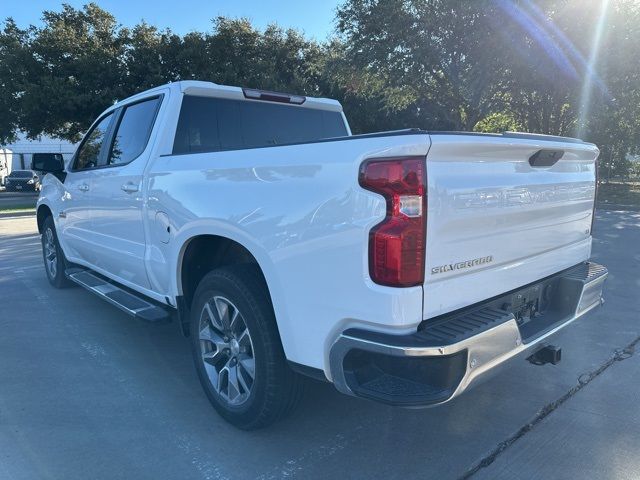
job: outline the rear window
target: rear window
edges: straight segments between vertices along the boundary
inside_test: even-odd
[[[34,174],[32,171],[25,171],[19,170],[21,171],[13,171],[9,176],[17,178],[32,178]]]
[[[315,141],[325,138],[345,136],[347,132],[342,116],[339,112],[332,112],[287,105],[191,96],[184,96],[178,123],[173,150],[173,154],[228,150],[272,146]]]

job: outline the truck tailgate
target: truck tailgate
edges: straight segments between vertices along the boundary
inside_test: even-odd
[[[595,162],[599,152],[595,146],[587,143],[556,140],[550,141],[533,137],[450,134],[433,134],[431,147],[427,159],[428,205],[424,302],[423,318],[430,318],[512,290],[570,267],[589,258],[591,249],[591,226],[595,192]],[[529,159],[540,150],[552,153],[546,167]]]

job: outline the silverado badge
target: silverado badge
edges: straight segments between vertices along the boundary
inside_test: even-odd
[[[473,267],[481,265],[487,264],[493,261],[493,256],[490,255],[488,256],[474,259],[455,263],[438,266],[431,269],[431,274],[433,275],[441,273]]]

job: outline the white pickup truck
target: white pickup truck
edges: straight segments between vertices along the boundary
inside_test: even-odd
[[[243,429],[263,427],[291,411],[301,393],[302,374],[332,382],[340,392],[400,406],[430,406],[447,402],[513,356],[532,356],[541,361],[557,361],[557,350],[548,351],[547,337],[600,304],[607,269],[590,262],[598,148],[576,139],[525,134],[475,134],[410,130],[353,136],[338,101],[217,85],[207,82],[183,81],[145,91],[110,107],[92,125],[67,168],[51,158],[33,167],[47,172],[36,208],[47,278],[57,288],[74,281],[135,317],[155,323],[175,319],[190,340],[198,376],[211,403],[226,420]]]

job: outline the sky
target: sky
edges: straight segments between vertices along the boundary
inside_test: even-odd
[[[307,37],[323,40],[332,33],[334,26],[335,9],[342,1],[338,0],[180,0],[94,0],[99,6],[113,14],[119,22],[125,26],[132,26],[144,19],[148,23],[161,28],[169,27],[176,33],[183,34],[193,31],[204,31],[211,28],[211,20],[217,16],[240,17],[248,17],[256,27],[263,28],[274,22],[285,28],[291,27],[304,31]],[[0,0],[0,20],[11,16],[21,28],[30,24],[41,25],[41,14],[43,10],[60,10],[63,2],[59,0]],[[91,0],[64,0],[75,8],[80,8]]]

